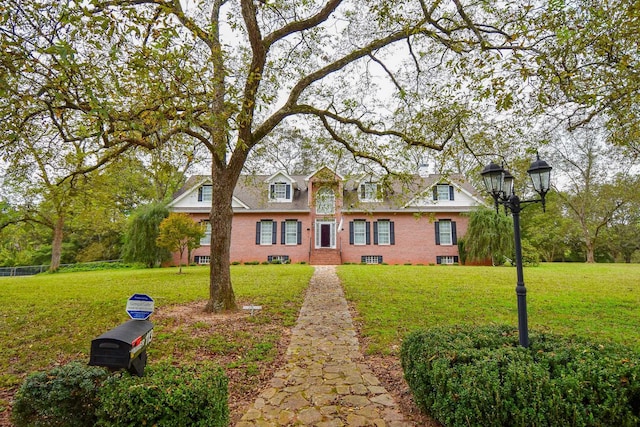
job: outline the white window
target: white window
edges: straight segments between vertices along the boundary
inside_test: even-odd
[[[390,245],[391,243],[390,220],[378,220],[377,223],[377,232],[378,234],[377,239],[379,245]]]
[[[452,234],[452,226],[451,221],[447,220],[440,220],[439,223],[439,241],[441,245],[453,245]]]
[[[360,201],[374,201],[378,200],[378,184],[370,182],[365,182],[360,184]]]
[[[362,256],[361,258],[361,262],[365,264],[379,264],[383,261],[381,256],[373,255],[369,255],[367,256]]]
[[[212,186],[210,185],[204,185],[200,187],[198,197],[198,201],[205,202],[210,202],[212,199]]]
[[[260,222],[260,245],[273,245],[273,221],[269,220],[264,220]]]
[[[209,264],[210,262],[210,256],[201,256],[197,257],[197,264]]]
[[[270,185],[270,197],[269,195],[271,201],[291,201],[291,184],[286,182],[277,182]]]
[[[200,245],[210,245],[211,243],[211,225],[209,221],[205,221],[201,222],[205,225],[205,235],[201,238],[200,243]]]
[[[317,191],[316,198],[316,213],[324,215],[330,215],[335,213],[335,195],[332,189],[324,187]]]
[[[366,221],[362,220],[357,220],[353,222],[353,245],[366,245]]]
[[[449,265],[455,264],[457,261],[457,257],[451,256],[442,256],[438,257],[439,261],[438,264],[442,264]]]
[[[285,245],[298,245],[298,220],[286,220],[285,223]]]
[[[436,200],[453,200],[451,196],[451,186],[442,184],[440,184],[436,186]]]

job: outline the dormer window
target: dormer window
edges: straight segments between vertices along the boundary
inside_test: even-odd
[[[380,200],[378,188],[378,184],[373,182],[362,182],[359,187],[359,197],[361,201],[376,201]]]
[[[271,184],[270,185],[270,190],[269,195],[270,201],[281,202],[291,202],[291,184],[287,182],[276,182]]]
[[[443,200],[447,200],[454,201],[454,187],[448,184],[437,184],[433,189],[433,199],[437,201]]]
[[[201,202],[211,202],[212,198],[212,186],[210,185],[202,185],[198,190],[198,201]]]

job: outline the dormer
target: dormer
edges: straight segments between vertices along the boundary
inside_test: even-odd
[[[280,171],[271,176],[265,180],[268,186],[268,198],[269,202],[281,203],[284,202],[292,202],[293,198],[293,190],[296,190],[297,185],[294,179],[284,172]]]

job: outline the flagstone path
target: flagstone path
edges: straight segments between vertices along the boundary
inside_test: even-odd
[[[312,277],[296,324],[292,331],[291,341],[286,354],[286,364],[281,370],[277,371],[267,388],[263,390],[235,427],[300,426],[334,427],[345,426],[414,427],[412,423],[404,420],[391,396],[365,364],[341,285],[333,266],[316,266]]]

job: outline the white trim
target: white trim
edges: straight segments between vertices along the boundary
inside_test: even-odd
[[[326,220],[316,219],[314,224],[315,232],[314,244],[316,249],[336,249],[336,223],[335,219],[331,220]],[[321,237],[322,239],[321,231],[321,224],[330,224],[330,247],[324,247],[320,245],[322,244]]]

